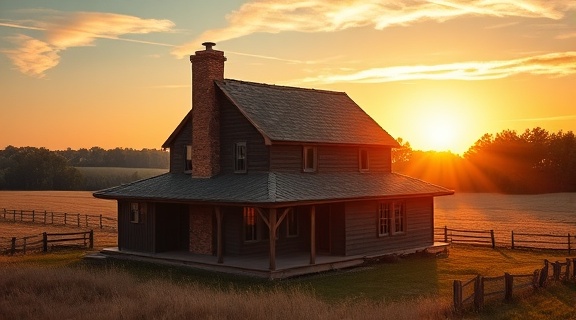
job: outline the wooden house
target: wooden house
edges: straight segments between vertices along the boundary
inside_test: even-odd
[[[213,49],[214,43],[204,43],[205,48],[190,57],[192,64],[192,108],[162,146],[170,150],[170,171],[163,175],[96,192],[94,197],[118,200],[118,248],[107,250],[116,254],[143,258],[176,261],[210,269],[254,274],[275,278],[359,264],[364,257],[422,250],[434,246],[434,197],[454,194],[450,190],[391,171],[391,149],[399,146],[397,142],[344,93],[255,83],[224,78],[225,53]]]

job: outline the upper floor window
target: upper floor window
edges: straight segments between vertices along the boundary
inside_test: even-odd
[[[359,152],[359,170],[362,172],[368,171],[369,169],[369,163],[368,154],[368,150],[364,149],[360,149]]]
[[[246,147],[246,142],[239,142],[235,144],[234,155],[234,172],[239,173],[246,173],[247,171]]]
[[[317,170],[317,149],[314,147],[305,146],[304,148],[303,146],[303,171],[306,172],[316,172]]]
[[[192,146],[190,145],[186,145],[186,156],[185,167],[185,171],[191,171],[192,169]]]
[[[130,222],[133,223],[143,223],[145,220],[145,218],[147,210],[147,205],[148,204],[144,203],[135,202],[130,204]]]

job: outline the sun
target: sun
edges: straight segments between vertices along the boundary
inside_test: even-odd
[[[431,150],[440,151],[447,151],[453,149],[458,134],[457,129],[458,120],[449,114],[439,114],[427,119],[427,123],[423,126],[425,129],[424,136],[426,141],[425,143]]]

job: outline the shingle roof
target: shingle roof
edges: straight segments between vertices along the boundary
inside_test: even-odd
[[[398,143],[354,102],[346,93],[320,90],[262,84],[227,79],[222,81],[216,81],[217,85],[223,92],[261,133],[271,141],[292,142],[307,142],[349,144],[363,144],[384,145],[398,147]]]
[[[155,177],[95,192],[94,196],[99,198],[118,199],[132,199],[166,201],[176,201],[222,203],[266,204],[273,205],[295,202],[317,202],[417,196],[439,196],[453,194],[451,190],[400,174],[392,173],[361,173],[357,172],[308,174],[294,173],[271,173],[263,172],[247,174],[223,174],[207,179],[192,179],[189,175],[181,173],[169,173]]]

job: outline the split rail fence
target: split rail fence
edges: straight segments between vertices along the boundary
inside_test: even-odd
[[[436,241],[443,241],[448,243],[473,245],[497,247],[508,247],[512,249],[532,249],[555,250],[567,250],[569,255],[572,253],[573,247],[576,242],[576,234],[572,234],[568,233],[564,235],[527,233],[520,233],[512,231],[505,234],[504,233],[496,234],[494,230],[474,230],[452,229],[446,226],[443,228],[435,228],[434,235]]]
[[[567,258],[565,263],[557,261],[552,263],[544,259],[544,267],[540,269],[536,269],[532,274],[522,274],[514,275],[505,272],[503,276],[491,277],[487,277],[479,275],[466,281],[456,280],[453,281],[453,302],[455,310],[462,310],[473,306],[474,310],[481,310],[487,300],[499,298],[505,301],[512,301],[515,293],[528,291],[526,288],[536,289],[547,286],[551,281],[555,282],[560,281],[576,281],[576,258]]]
[[[50,249],[53,250],[59,248],[72,248],[85,247],[91,249],[93,248],[94,240],[93,230],[88,231],[67,233],[50,233],[44,232],[40,234],[18,238],[17,237],[7,238],[0,238],[0,254],[6,254],[13,255],[17,253],[37,252],[39,251],[46,252]]]
[[[0,217],[5,220],[17,222],[26,222],[44,224],[61,225],[65,225],[77,227],[95,228],[117,230],[117,219],[103,216],[102,214],[98,215],[93,215],[74,213],[58,212],[29,210],[15,210],[3,208],[0,212]]]

